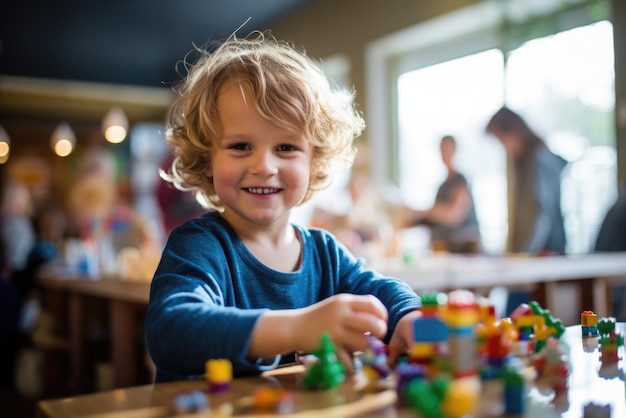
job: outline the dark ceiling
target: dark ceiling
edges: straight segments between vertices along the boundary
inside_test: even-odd
[[[249,18],[252,19],[237,33],[242,36],[255,29],[271,29],[271,24],[313,0],[111,0],[107,1],[77,0],[44,1],[38,0],[5,1],[0,10],[0,75],[98,82],[156,87],[180,79],[175,69],[177,63],[195,45],[201,45],[210,40],[220,40],[226,38]]]

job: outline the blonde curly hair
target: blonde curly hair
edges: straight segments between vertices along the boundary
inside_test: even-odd
[[[194,192],[198,202],[207,208],[223,210],[223,204],[215,190],[212,177],[205,175],[211,166],[213,153],[220,139],[219,113],[217,98],[226,83],[235,79],[249,88],[255,100],[256,108],[261,116],[282,127],[304,134],[314,147],[310,184],[302,203],[310,199],[314,193],[328,186],[334,169],[349,167],[353,162],[355,153],[353,141],[364,130],[364,120],[353,105],[353,94],[342,90],[332,89],[321,68],[302,51],[296,50],[293,46],[277,40],[266,32],[254,32],[243,39],[232,36],[217,46],[213,52],[198,49],[200,56],[188,69],[187,75],[176,88],[178,95],[169,111],[166,122],[166,137],[175,157],[169,173],[161,170],[161,177],[175,185],[178,189]]]

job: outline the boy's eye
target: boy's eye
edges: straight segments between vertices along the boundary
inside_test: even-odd
[[[234,143],[229,146],[230,149],[239,150],[245,150],[249,149],[249,148],[248,144],[244,143]]]
[[[283,144],[277,147],[278,151],[292,151],[297,150],[295,149],[297,148],[292,145],[287,144]]]

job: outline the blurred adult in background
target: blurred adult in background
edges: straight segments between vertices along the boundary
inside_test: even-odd
[[[32,223],[35,233],[35,240],[28,254],[26,264],[23,270],[17,274],[16,286],[23,300],[35,299],[39,299],[39,286],[37,282],[37,270],[44,265],[60,259],[61,255],[65,231],[66,222],[64,213],[55,204],[48,202],[36,208],[32,219]]]
[[[516,253],[538,254],[547,253],[565,253],[566,239],[561,206],[561,174],[566,164],[565,160],[550,151],[543,140],[531,129],[521,116],[506,107],[503,107],[493,115],[486,128],[487,132],[495,136],[503,146],[508,160],[509,188],[509,225],[507,250]]]
[[[618,197],[614,204],[609,208],[604,218],[596,238],[595,251],[599,252],[626,251],[626,181],[621,187]]]
[[[35,242],[35,232],[32,223],[31,217],[33,213],[33,205],[29,189],[23,184],[15,182],[11,182],[5,186],[2,204],[1,224],[2,239],[4,243],[6,266],[12,273],[24,269],[26,265],[28,256]]]
[[[45,204],[35,209],[31,222],[32,227],[35,234],[35,238],[27,254],[25,265],[22,269],[14,273],[14,283],[20,297],[23,302],[38,298],[37,269],[47,263],[57,259],[60,255],[61,246],[65,229],[65,218],[63,213],[54,204]]]
[[[410,227],[420,225],[430,226],[431,243],[434,250],[443,250],[453,253],[475,253],[480,251],[480,232],[471,191],[467,180],[455,167],[454,162],[457,146],[455,138],[449,134],[441,138],[440,147],[441,159],[447,170],[447,177],[439,187],[432,207],[426,210],[408,210],[405,226]]]
[[[0,341],[3,341],[0,345],[0,393],[7,391],[13,388],[13,380],[17,350],[18,346],[17,342],[18,338],[18,321],[20,310],[19,298],[15,289],[11,282],[6,269],[4,242],[0,239]]]
[[[626,251],[626,181],[622,186],[616,202],[611,206],[607,212],[599,230],[596,240],[595,247],[595,252],[603,252]],[[626,321],[626,285],[617,285],[612,288],[612,305],[613,315],[619,321]]]
[[[0,220],[0,342],[0,390],[8,390],[13,388],[13,381],[16,356],[18,348],[19,329],[18,325],[22,304],[22,300],[16,286],[17,275],[26,267],[28,255],[35,241],[35,233],[31,221],[32,204],[30,192],[26,186],[20,183],[11,182],[3,185]]]
[[[561,204],[561,174],[566,164],[565,160],[550,151],[543,140],[532,130],[521,116],[505,106],[495,113],[487,124],[486,131],[496,137],[502,145],[507,155],[508,187],[508,228],[507,251],[532,255],[553,254],[561,254],[565,253],[566,239]],[[507,316],[521,303],[527,303],[531,300],[532,286],[519,286],[509,289],[506,311]]]
[[[115,161],[108,152],[96,148],[85,154],[80,162],[77,181],[71,186],[68,197],[69,215],[73,223],[72,227],[78,231],[78,235],[97,255],[94,259],[98,261],[98,265],[86,268],[88,275],[121,275],[125,278],[129,271],[134,269],[143,261],[152,270],[138,275],[146,277],[154,272],[154,254],[161,252],[155,245],[154,235],[141,215],[120,197],[115,175]]]

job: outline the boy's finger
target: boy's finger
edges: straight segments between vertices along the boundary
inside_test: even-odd
[[[365,335],[368,333],[380,339],[384,338],[387,332],[387,322],[374,315],[363,312],[357,312],[346,325],[348,329],[358,334]]]
[[[337,359],[344,365],[346,372],[350,373],[354,373],[354,362],[352,354],[348,352],[349,351],[344,348],[339,348],[339,346],[336,350]]]
[[[350,303],[351,308],[356,311],[364,311],[376,316],[382,320],[387,321],[388,317],[388,312],[386,308],[382,302],[377,298],[371,295],[362,295],[354,298]]]
[[[395,344],[393,340],[392,340],[388,346],[388,348],[387,365],[392,368],[394,368],[395,367],[399,357],[400,357],[401,351],[397,345],[398,344]]]

